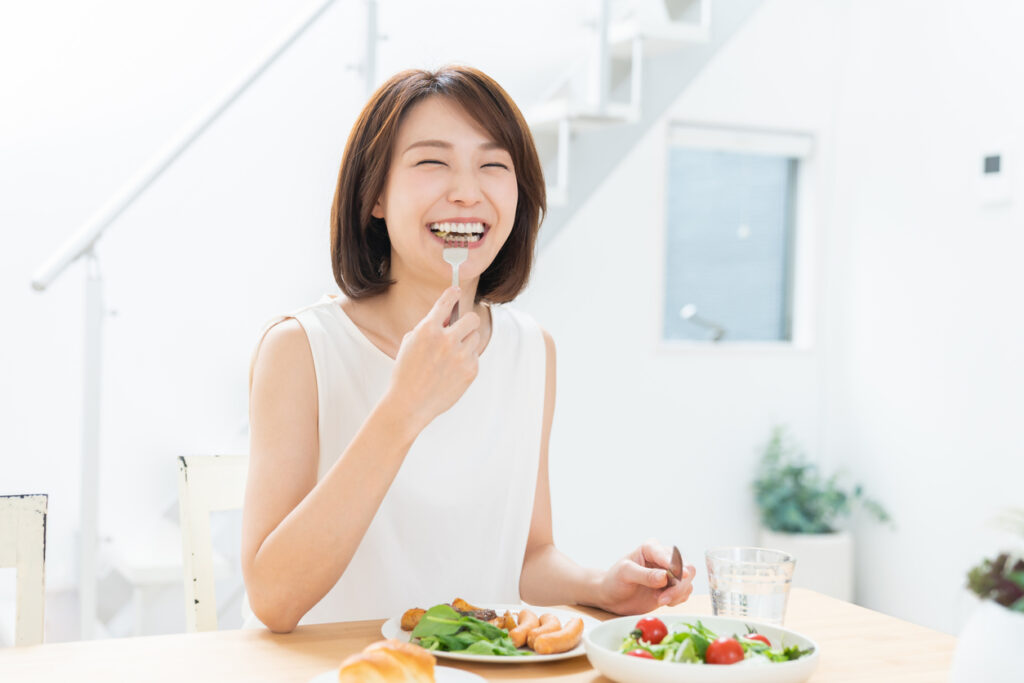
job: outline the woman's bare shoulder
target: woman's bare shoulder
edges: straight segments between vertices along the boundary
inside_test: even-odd
[[[253,370],[254,375],[259,374],[283,372],[292,372],[303,367],[312,367],[312,353],[307,335],[301,324],[294,318],[285,318],[269,327],[260,341],[254,355]]]

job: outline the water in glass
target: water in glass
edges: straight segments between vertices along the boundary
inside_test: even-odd
[[[795,565],[795,559],[783,551],[748,547],[733,547],[707,550],[706,557],[713,613],[717,615],[749,619],[779,625],[783,623],[788,595]]]

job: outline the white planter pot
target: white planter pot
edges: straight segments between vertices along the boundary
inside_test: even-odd
[[[951,683],[1018,683],[1024,679],[1024,666],[1018,649],[1024,641],[1024,614],[1013,611],[986,599],[974,611],[961,633],[957,643],[951,675]]]
[[[810,589],[852,603],[854,587],[853,554],[853,539],[850,533],[845,531],[825,534],[801,534],[779,533],[761,528],[759,536],[760,547],[782,550],[794,556],[796,564],[792,586]]]

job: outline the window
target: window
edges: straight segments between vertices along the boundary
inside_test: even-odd
[[[810,139],[806,136],[687,126],[670,127],[667,170],[665,275],[663,338],[669,340],[752,341],[789,341],[793,340],[794,263],[799,170],[802,158],[810,152]]]

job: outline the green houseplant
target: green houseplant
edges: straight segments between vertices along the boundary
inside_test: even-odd
[[[812,589],[848,601],[853,600],[853,536],[841,528],[841,524],[858,505],[879,522],[890,522],[890,516],[881,504],[865,496],[859,483],[850,488],[843,485],[838,474],[826,476],[814,462],[810,462],[782,427],[775,427],[758,463],[753,488],[760,518],[759,545],[789,552],[798,561],[793,585]]]
[[[962,630],[956,648],[951,675],[952,683],[965,683],[979,681],[998,683],[1020,681],[1019,644],[1024,641],[1024,552],[1003,551],[993,559],[985,558],[967,572],[967,588],[981,600]],[[1016,509],[1006,513],[1002,520],[1009,529],[1024,539],[1024,509]]]
[[[854,502],[860,504],[868,514],[881,522],[890,522],[890,516],[879,503],[864,496],[862,486],[858,484],[849,489],[841,486],[839,474],[825,477],[816,464],[809,461],[781,427],[776,427],[763,452],[754,483],[754,490],[763,528],[782,533],[826,534],[838,531],[839,522],[851,514]]]

